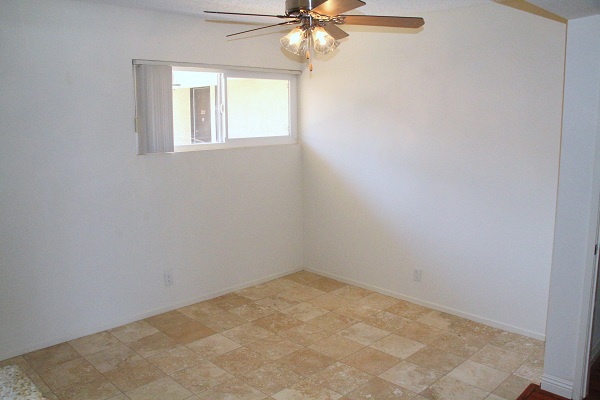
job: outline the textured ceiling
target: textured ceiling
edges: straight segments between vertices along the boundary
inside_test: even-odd
[[[600,14],[600,0],[529,0],[534,4],[562,17],[568,19],[574,19],[593,15]]]
[[[285,10],[285,0],[80,0],[84,1],[178,13],[205,17],[204,10],[270,14],[282,14]],[[358,10],[363,14],[416,16],[423,13],[482,4],[489,4],[493,0],[366,0],[367,4]],[[596,14],[600,14],[600,0],[529,0],[529,2],[546,9],[566,19],[572,19]],[[209,19],[219,19],[219,16],[211,15]],[[231,17],[227,17],[231,20],[248,20]]]
[[[225,11],[270,14],[281,14],[285,12],[285,0],[82,0],[85,1],[131,7],[174,12],[192,15],[205,16],[203,10]],[[492,0],[366,0],[367,4],[359,9],[361,14],[386,15],[401,15],[412,16],[420,13],[488,3]],[[210,15],[211,19],[216,17]]]

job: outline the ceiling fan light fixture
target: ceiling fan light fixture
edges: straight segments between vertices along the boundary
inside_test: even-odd
[[[299,55],[303,53],[306,47],[306,31],[300,26],[298,26],[285,36],[280,39],[282,46],[288,51],[297,55]]]
[[[340,42],[338,41],[326,31],[323,27],[317,26],[312,29],[313,46],[315,51],[321,54],[326,54],[334,50],[339,46]]]

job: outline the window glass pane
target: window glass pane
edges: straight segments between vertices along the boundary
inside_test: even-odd
[[[173,119],[174,141],[176,146],[203,143],[210,143],[219,142],[217,126],[217,87],[220,73],[203,72],[186,68],[174,69],[173,68]]]
[[[232,139],[243,138],[289,136],[289,80],[244,78],[227,77],[227,119],[228,137]]]

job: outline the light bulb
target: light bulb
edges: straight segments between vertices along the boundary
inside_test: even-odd
[[[337,41],[322,27],[318,26],[312,29],[312,36],[314,44],[314,50],[322,54],[326,54],[336,49],[339,45],[339,41]]]
[[[300,27],[295,27],[292,31],[279,40],[284,48],[292,53],[299,55],[301,54],[306,46],[306,35],[304,30]]]

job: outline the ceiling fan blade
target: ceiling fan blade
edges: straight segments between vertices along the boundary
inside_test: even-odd
[[[327,0],[322,4],[310,10],[323,15],[334,16],[353,10],[366,4],[366,3],[360,0]]]
[[[229,12],[209,11],[204,11],[204,13],[214,14],[231,15],[245,16],[266,17],[271,17],[285,19],[289,18],[293,18],[295,17],[290,17],[283,15],[273,15],[261,14],[243,13]]]
[[[329,23],[323,26],[323,27],[335,40],[339,40],[349,36],[350,35],[337,26],[332,23]]]
[[[265,26],[248,30],[231,34],[227,35],[226,36],[226,37],[230,37],[255,31],[273,27],[280,26],[284,25],[295,24],[299,22],[298,20],[293,20],[295,21],[288,21],[276,24],[270,25]]]
[[[385,16],[359,15],[342,15],[343,21],[344,24],[353,25],[358,25],[379,26],[386,27],[409,28],[418,28],[424,25],[424,19],[419,17],[407,17]]]

